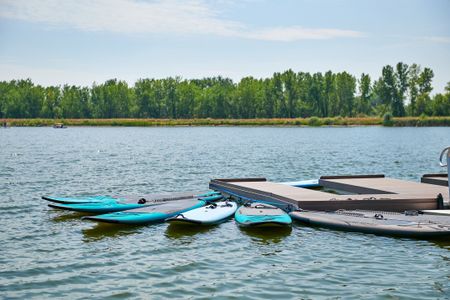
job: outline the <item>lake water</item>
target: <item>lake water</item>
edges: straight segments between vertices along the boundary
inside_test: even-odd
[[[423,173],[445,172],[438,165],[439,152],[450,143],[450,128],[394,128],[372,127],[336,128],[208,127],[146,128],[102,128],[72,127],[64,130],[49,128],[20,128],[0,129],[0,233],[2,244],[0,248],[0,298],[46,298],[57,297],[74,299],[97,298],[247,298],[251,299],[328,298],[408,298],[415,299],[450,298],[450,241],[426,241],[385,237],[312,228],[296,224],[289,230],[265,233],[242,231],[232,220],[212,228],[179,231],[166,224],[139,227],[101,226],[82,220],[78,214],[51,209],[39,198],[43,195],[120,194],[134,194],[207,189],[210,178],[264,176],[273,181],[287,181],[316,178],[322,175],[383,173],[387,176],[418,181]]]

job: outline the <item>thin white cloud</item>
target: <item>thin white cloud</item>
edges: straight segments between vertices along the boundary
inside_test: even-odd
[[[218,19],[210,9],[198,1],[157,1],[150,2],[126,0],[103,0],[91,1],[87,0],[71,1],[45,0],[5,0],[1,1],[0,17],[45,23],[57,26],[68,26],[87,31],[106,31],[127,33],[146,32],[155,33],[164,32],[193,33],[197,32],[206,33],[228,34],[230,30],[236,30],[236,24]]]
[[[261,30],[253,30],[244,24],[221,18],[218,12],[205,2],[201,0],[164,0],[154,1],[132,0],[101,0],[93,1],[87,0],[69,1],[47,0],[0,0],[0,17],[48,24],[57,27],[64,26],[86,31],[102,31],[124,33],[139,33],[209,34],[221,36],[235,37],[271,41],[293,41],[309,39],[354,38],[364,36],[361,32],[349,30],[316,28],[316,29],[297,27],[299,26],[269,28]]]
[[[450,43],[450,37],[446,36],[430,36],[426,37],[422,37],[421,40],[429,42],[440,43]]]
[[[30,78],[34,83],[46,86],[55,85],[62,85],[67,83],[74,84],[80,84],[86,86],[90,86],[95,81],[100,79],[105,80],[109,78],[114,78],[87,71],[85,72],[64,68],[42,67],[33,67],[22,65],[19,63],[12,62],[10,63],[0,63],[0,81],[3,80],[7,81],[15,79],[21,79]]]
[[[348,30],[330,29],[316,29],[304,28],[295,26],[293,27],[284,27],[272,28],[253,32],[243,33],[243,36],[256,39],[272,41],[284,41],[288,42],[293,41],[309,39],[327,39],[345,37],[349,37],[354,38],[363,37],[363,34],[360,32]]]

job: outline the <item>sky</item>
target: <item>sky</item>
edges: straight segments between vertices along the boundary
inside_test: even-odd
[[[384,65],[401,62],[429,67],[434,71],[434,92],[443,92],[446,83],[450,81],[450,0],[218,0],[214,1],[200,0],[64,0],[0,0],[0,80],[32,78],[33,82],[46,86],[68,84],[88,86],[114,78],[127,81],[131,86],[138,78],[163,78],[176,75],[186,79],[220,76],[229,77],[236,81],[246,76],[264,78],[288,69],[307,72],[346,71],[358,77],[363,73],[369,73],[374,80],[378,78]]]

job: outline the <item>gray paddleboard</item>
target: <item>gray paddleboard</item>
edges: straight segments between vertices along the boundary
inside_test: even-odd
[[[125,212],[134,213],[151,213],[158,212],[168,214],[176,213],[177,212],[191,207],[197,204],[200,201],[196,198],[185,198],[187,199],[183,199],[175,200],[171,201],[157,205],[147,206],[140,208],[139,208],[128,210]]]
[[[200,192],[179,192],[175,193],[168,193],[156,194],[134,195],[126,195],[118,197],[122,203],[138,203],[144,199],[146,204],[147,203],[151,204],[156,203],[164,203],[169,201],[173,201],[194,198],[196,198],[196,194],[197,195],[203,194]]]
[[[296,211],[290,213],[291,217],[304,223],[334,229],[359,232],[407,237],[427,238],[443,236],[450,236],[450,218],[447,216],[408,213],[401,213],[377,211],[349,210],[340,210],[332,212],[312,211]]]

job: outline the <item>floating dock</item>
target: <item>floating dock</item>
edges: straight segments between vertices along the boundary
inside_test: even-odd
[[[290,209],[299,208],[307,210],[330,211],[342,209],[353,210],[357,209],[364,210],[379,210],[401,212],[408,210],[431,210],[447,208],[449,204],[448,187],[436,184],[413,182],[402,180],[387,178],[383,175],[359,175],[355,176],[320,176],[318,188],[308,188],[296,187],[268,181],[264,178],[220,179],[212,179],[209,187],[231,197],[247,200],[270,202],[282,205],[291,205]]]

